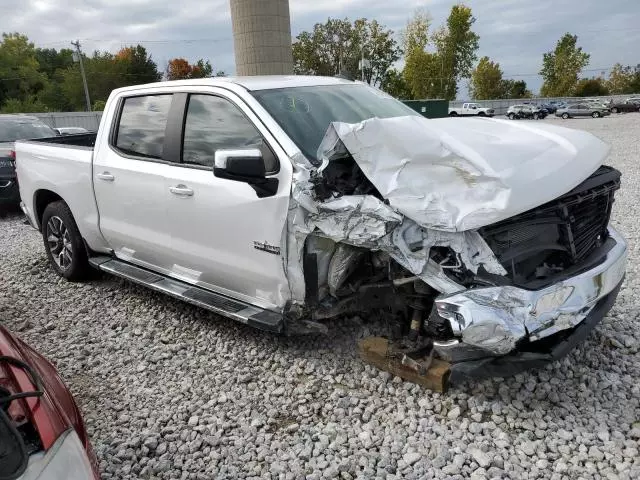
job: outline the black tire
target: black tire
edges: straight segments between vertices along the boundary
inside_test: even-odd
[[[595,111],[596,112],[593,112],[591,116],[593,117],[591,118],[600,118],[601,114],[599,112]]]
[[[533,118],[534,120],[538,120],[540,117],[541,116],[537,113],[534,113]]]
[[[453,111],[454,112],[450,112],[449,115],[450,116],[456,116],[458,115],[457,112]]]
[[[566,119],[570,118],[569,114],[567,113],[563,113],[562,116],[562,118],[566,120]]]
[[[612,113],[618,113],[618,109],[617,107],[613,107],[611,110]]]
[[[510,120],[514,120],[515,118],[515,114],[512,112],[511,112],[507,115]]]
[[[70,281],[80,281],[87,278],[90,270],[86,248],[73,216],[67,204],[63,201],[55,201],[46,207],[42,216],[41,227],[45,251],[53,269],[58,275]]]
[[[486,116],[486,113],[484,112],[480,112],[479,111],[478,116],[482,116],[482,117]]]

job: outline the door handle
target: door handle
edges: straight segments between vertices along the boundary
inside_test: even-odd
[[[111,174],[109,172],[105,171],[96,175],[97,177],[98,178],[102,180],[111,182],[115,180],[115,177]]]
[[[169,188],[169,191],[173,194],[179,196],[188,197],[193,196],[194,192],[193,190],[189,188],[182,184],[180,184]]]

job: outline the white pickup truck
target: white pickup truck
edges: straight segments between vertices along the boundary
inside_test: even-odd
[[[458,107],[453,107],[449,108],[449,116],[473,116],[494,117],[494,109],[488,108],[476,103],[463,103],[463,105]]]
[[[330,77],[265,77],[205,79],[158,83],[115,90],[108,100],[98,133],[16,143],[16,162],[23,212],[40,232],[54,271],[72,281],[84,279],[91,266],[256,327],[280,333],[326,332],[325,319],[346,314],[383,314],[391,322],[393,338],[429,342],[435,355],[451,363],[451,381],[470,376],[505,375],[558,358],[580,341],[611,308],[624,277],[627,246],[609,223],[614,194],[620,184],[620,172],[602,165],[609,148],[590,134],[566,128],[468,119],[426,119],[386,94],[362,84]]]

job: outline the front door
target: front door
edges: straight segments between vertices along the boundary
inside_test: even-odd
[[[281,309],[290,295],[284,271],[282,240],[287,216],[291,184],[292,167],[286,155],[254,114],[233,96],[220,89],[213,89],[211,94],[191,93],[186,103],[181,164],[172,167],[167,179],[171,193],[166,210],[170,219],[173,257],[172,274],[184,280],[266,308]],[[216,177],[213,172],[215,152],[221,149],[244,149],[257,147],[264,152],[267,175],[279,179],[279,185],[276,194],[260,198],[250,184]]]

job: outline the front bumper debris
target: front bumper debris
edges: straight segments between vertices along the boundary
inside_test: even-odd
[[[435,302],[438,315],[449,321],[457,340],[435,348],[445,358],[455,359],[455,351],[473,347],[480,352],[485,351],[487,355],[505,355],[516,349],[523,341],[534,342],[579,325],[587,318],[601,300],[609,296],[617,288],[624,276],[627,258],[627,243],[614,229],[609,227],[610,237],[615,244],[608,250],[600,264],[589,270],[542,289],[533,291],[511,286],[472,289],[439,298]]]

